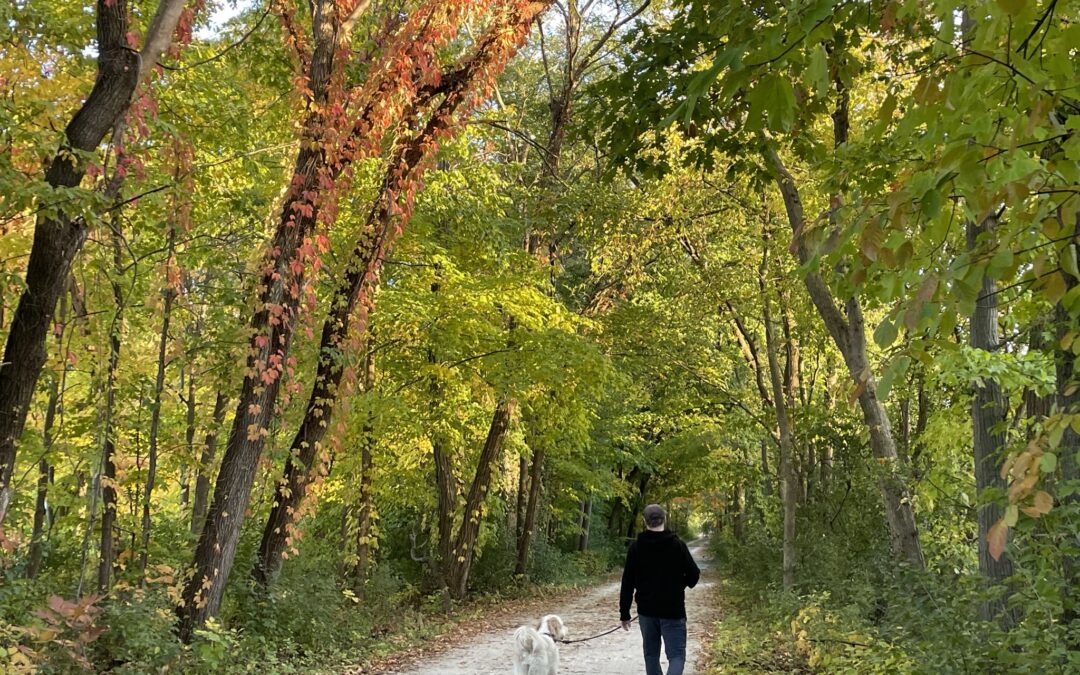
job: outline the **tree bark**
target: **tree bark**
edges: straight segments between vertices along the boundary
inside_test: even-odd
[[[195,372],[193,366],[188,373],[186,404],[186,411],[185,442],[188,458],[193,458],[195,454],[196,418],[197,409]],[[185,460],[185,462],[181,469],[181,506],[186,507],[190,501],[190,469]]]
[[[219,390],[216,395],[213,415],[211,425],[205,437],[196,476],[194,496],[192,506],[191,532],[196,535],[200,534],[205,522],[210,490],[210,480],[218,439],[225,417],[228,405],[228,397],[224,391]]]
[[[975,383],[971,405],[975,473],[977,494],[981,498],[987,489],[1004,491],[1007,486],[998,469],[1002,451],[1007,441],[1004,427],[1009,409],[999,383],[993,377],[982,377],[981,384]],[[998,307],[996,285],[990,277],[984,275],[979,297],[970,320],[970,346],[974,349],[992,353],[999,349]],[[988,536],[990,529],[1003,514],[997,502],[990,502],[980,507],[977,514],[978,532],[978,556],[980,572],[988,585],[999,585],[1012,575],[1012,562],[1005,553],[996,560],[989,553]],[[979,616],[985,621],[1001,615],[1004,624],[1012,624],[1008,614],[1001,614],[1006,608],[1008,593],[1007,588],[1005,594],[980,603]],[[968,250],[974,253],[978,248],[980,235],[991,232],[996,224],[989,218],[980,223],[968,222],[966,228]]]
[[[581,511],[580,530],[577,549],[580,553],[588,550],[592,516],[592,501],[591,497],[587,497],[581,501]]]
[[[745,530],[747,506],[745,483],[741,480],[735,484],[733,491],[733,500],[736,511],[733,526],[733,534],[737,542],[743,542],[745,538]]]
[[[45,341],[58,298],[62,293],[74,259],[88,235],[87,223],[62,212],[56,215],[41,215],[36,225],[22,293],[9,330],[0,376],[0,527],[3,523],[13,496],[11,484],[18,444],[37,382],[45,360]],[[95,82],[88,97],[65,129],[65,140],[46,171],[45,180],[53,188],[71,188],[80,185],[88,164],[75,153],[93,153],[109,131],[123,119],[140,79],[140,60],[155,62],[171,39],[184,0],[163,0],[155,15],[141,55],[127,46],[129,8],[127,0],[96,0],[98,65]]]
[[[830,335],[844,359],[857,391],[857,397],[870,437],[872,453],[884,466],[887,472],[878,481],[889,529],[891,547],[894,555],[918,569],[925,569],[925,564],[916,523],[907,487],[895,472],[898,456],[888,414],[876,395],[876,383],[867,357],[865,327],[861,306],[857,298],[852,297],[843,302],[844,314],[840,311],[830,290],[818,271],[808,271],[804,277],[804,284]],[[796,184],[774,148],[766,142],[763,149],[764,156],[783,199],[789,223],[795,239],[793,244],[800,264],[806,265],[812,257],[800,237],[806,225],[802,204]]]
[[[281,555],[313,474],[319,448],[336,408],[339,387],[344,370],[341,349],[351,329],[363,336],[368,321],[367,306],[373,306],[373,289],[377,284],[383,260],[407,222],[411,206],[400,201],[423,172],[425,162],[432,154],[440,138],[450,130],[460,107],[468,102],[473,89],[489,74],[488,69],[500,67],[514,50],[506,50],[502,31],[495,29],[485,33],[473,54],[443,74],[435,90],[419,92],[405,116],[404,124],[407,128],[427,114],[427,121],[419,131],[400,142],[390,161],[365,225],[364,232],[353,251],[345,273],[334,292],[329,316],[323,326],[316,377],[306,414],[293,440],[283,479],[279,481],[273,509],[264,529],[254,576],[263,587],[270,583],[280,567]],[[503,16],[510,23],[503,27],[516,30],[531,23],[533,14]],[[440,93],[443,99],[431,109],[427,108]],[[353,312],[361,302],[365,306],[352,321]]]
[[[467,496],[461,525],[455,538],[451,559],[449,586],[451,596],[457,599],[463,598],[467,591],[468,580],[475,551],[475,547],[483,519],[483,508],[490,485],[493,466],[500,453],[507,433],[512,412],[512,404],[504,400],[496,406],[485,442],[478,460],[476,471]]]
[[[529,477],[530,486],[527,504],[521,534],[517,543],[517,554],[515,566],[515,575],[526,575],[528,570],[528,561],[532,535],[536,527],[543,477],[543,466],[545,459],[545,450],[542,445],[537,444],[533,452]]]
[[[118,502],[116,487],[116,469],[114,461],[116,450],[116,433],[113,422],[115,410],[116,380],[121,348],[121,335],[125,303],[121,281],[123,273],[123,262],[120,221],[118,217],[112,219],[111,236],[113,259],[113,275],[110,282],[115,308],[115,313],[110,327],[108,368],[106,386],[105,408],[103,416],[101,474],[102,510],[97,588],[99,593],[108,593],[114,557],[114,527]]]
[[[520,539],[524,523],[524,515],[527,502],[528,484],[528,473],[529,465],[527,459],[523,456],[519,456],[518,465],[518,474],[517,489],[515,511],[516,515],[515,522],[515,543]]]
[[[301,138],[292,180],[284,199],[274,237],[264,257],[258,302],[250,322],[250,337],[245,376],[211,502],[194,557],[194,572],[184,587],[177,610],[179,639],[189,643],[195,630],[218,612],[233,562],[257,467],[277,402],[279,388],[287,366],[289,348],[304,286],[304,265],[299,260],[299,249],[316,225],[323,178],[327,177],[327,161],[324,137],[330,82],[334,72],[340,22],[335,1],[317,0],[313,14],[314,47],[306,75],[311,95],[302,125]]]
[[[766,284],[767,248],[760,268],[759,285],[763,302],[767,357],[774,404],[774,408],[780,440],[779,472],[781,497],[783,509],[783,531],[782,546],[783,570],[782,579],[783,587],[789,590],[794,587],[796,566],[795,549],[797,485],[792,461],[794,452],[791,427],[787,412],[788,400],[784,390],[778,359],[778,343],[775,332],[768,290]]]
[[[145,584],[146,569],[148,560],[152,521],[151,517],[153,492],[156,486],[156,478],[158,458],[158,439],[160,428],[162,396],[167,365],[167,353],[172,306],[176,296],[176,290],[168,285],[163,291],[164,296],[162,326],[159,339],[156,376],[152,403],[148,445],[148,459],[142,515],[139,569],[140,583]],[[173,254],[175,239],[175,229],[171,229],[168,238],[167,250],[170,260]]]
[[[1063,347],[1065,336],[1077,329],[1077,320],[1060,301],[1054,306],[1054,317],[1057,328],[1057,338],[1054,342],[1053,352],[1055,360],[1056,390],[1055,400],[1057,409],[1067,415],[1080,413],[1080,370],[1077,366],[1077,356],[1072,350]],[[1080,560],[1070,551],[1065,552],[1062,562],[1062,569],[1065,580],[1063,595],[1067,600],[1062,619],[1063,623],[1074,622],[1080,617],[1080,591]],[[1065,484],[1080,480],[1080,465],[1076,459],[1080,451],[1080,436],[1070,425],[1066,426],[1056,453],[1059,459],[1060,480]],[[1072,247],[1071,256],[1080,255],[1080,240],[1075,233],[1065,246]],[[1060,498],[1063,504],[1076,506],[1080,496],[1073,492]],[[1067,292],[1076,287],[1080,282],[1070,274],[1063,273],[1066,283]],[[1080,214],[1078,214],[1074,232],[1080,232]],[[1062,251],[1060,255],[1064,257],[1067,251]]]
[[[434,482],[436,489],[436,497],[437,571],[441,583],[449,585],[454,529],[454,515],[456,510],[457,486],[453,470],[453,463],[447,441],[439,428],[434,428],[430,437],[430,442],[432,447],[434,470]],[[430,386],[431,408],[434,419],[438,419],[438,412],[442,396],[438,378],[433,375]],[[428,362],[434,364],[437,360],[433,350],[428,351]],[[433,283],[432,290],[437,291],[438,285]]]
[[[50,479],[51,469],[47,459],[51,452],[54,441],[53,432],[59,396],[59,385],[55,376],[50,387],[50,394],[43,427],[43,454],[38,463],[39,472],[32,531],[26,574],[27,578],[35,579],[41,568],[43,556],[43,539],[47,514],[47,496]]]
[[[373,450],[375,442],[374,430],[369,410],[362,432],[361,447],[361,472],[357,502],[356,553],[357,561],[351,575],[355,592],[362,601],[365,596],[365,587],[371,566],[373,511]],[[365,355],[362,389],[366,394],[372,392],[375,385],[375,357],[373,340],[369,340],[369,345]]]

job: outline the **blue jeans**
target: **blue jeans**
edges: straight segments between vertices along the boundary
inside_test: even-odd
[[[643,640],[643,649],[647,675],[664,675],[660,663],[661,637],[668,661],[667,675],[682,675],[685,666],[687,631],[686,619],[669,619],[643,616],[639,616],[639,624]]]

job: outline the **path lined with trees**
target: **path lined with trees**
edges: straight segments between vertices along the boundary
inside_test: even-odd
[[[1078,620],[1080,241],[1080,4],[1077,0],[725,2],[698,0],[270,0],[233,5],[217,0],[25,1],[0,7],[0,539],[0,645],[0,664],[9,669],[181,670],[342,668],[426,637],[489,594],[528,595],[545,583],[593,583],[618,565],[645,503],[663,502],[680,533],[711,530],[735,614],[811,667],[865,672],[1064,671],[1080,667]]]

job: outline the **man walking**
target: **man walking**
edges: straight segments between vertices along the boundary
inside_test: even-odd
[[[635,591],[647,675],[663,675],[660,663],[661,638],[668,660],[668,675],[682,675],[685,663],[687,633],[685,603],[685,589],[694,587],[699,580],[700,572],[685,543],[674,533],[666,529],[666,513],[658,504],[650,504],[643,512],[646,528],[629,548],[622,576],[619,611],[622,627],[628,631],[631,623],[630,607]]]

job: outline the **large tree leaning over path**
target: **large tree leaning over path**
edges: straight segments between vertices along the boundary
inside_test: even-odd
[[[235,556],[240,531],[268,425],[275,406],[280,377],[286,367],[288,347],[299,306],[298,289],[304,261],[291,254],[305,239],[295,237],[294,214],[311,225],[316,203],[329,197],[321,193],[342,163],[351,162],[378,147],[382,134],[408,116],[408,106],[433,93],[457,100],[449,114],[474,94],[478,84],[488,82],[514,52],[524,32],[511,29],[519,22],[529,23],[548,2],[498,2],[494,26],[501,40],[480,55],[476,66],[458,75],[468,76],[461,87],[439,81],[438,69],[426,74],[436,79],[412,79],[416,59],[434,61],[437,49],[455,36],[455,16],[473,4],[468,2],[431,1],[421,8],[398,29],[371,70],[364,86],[351,134],[347,128],[340,155],[329,162],[321,151],[312,161],[311,182],[298,170],[291,199],[287,196],[274,244],[268,254],[263,290],[253,320],[248,369],[205,526],[195,556],[194,569],[185,586],[178,610],[180,639],[190,640],[194,630],[218,612]],[[316,52],[323,32],[335,35],[334,2],[324,1],[316,6]],[[449,125],[451,117],[439,121],[436,116],[426,124],[438,126],[432,133],[421,132],[426,139],[420,150],[426,154]],[[302,143],[301,153],[320,143]],[[334,44],[346,44],[345,39],[334,37]],[[302,201],[301,208],[294,208],[292,201]]]
[[[4,520],[13,497],[11,484],[19,438],[24,428],[31,400],[46,357],[45,341],[58,299],[65,287],[74,259],[88,236],[89,227],[85,220],[72,217],[63,210],[45,209],[37,220],[25,280],[25,286],[11,324],[0,369],[0,527]],[[185,4],[184,0],[162,0],[152,20],[141,52],[134,51],[127,42],[130,31],[128,0],[96,0],[97,75],[90,93],[65,129],[65,138],[46,171],[45,180],[51,187],[59,189],[74,188],[82,182],[88,163],[83,153],[93,153],[109,133],[123,121],[137,87],[149,74],[160,56],[170,44]]]
[[[876,384],[868,357],[865,324],[859,299],[853,296],[845,300],[841,309],[820,272],[812,270],[804,273],[803,279],[809,295],[846,364],[856,388],[858,402],[868,431],[873,455],[885,465],[885,473],[878,481],[888,526],[892,551],[895,556],[919,569],[925,568],[925,563],[909,493],[901,477],[891,473],[899,459],[888,413],[876,394]],[[802,201],[795,181],[770,141],[766,141],[763,151],[765,162],[782,196],[793,237],[792,247],[800,263],[805,266],[811,260],[811,253],[799,236],[806,224]]]
[[[283,476],[277,486],[273,507],[265,525],[253,576],[263,585],[269,584],[278,570],[308,488],[320,462],[320,451],[339,397],[345,363],[340,354],[351,332],[362,340],[367,332],[369,312],[373,307],[372,289],[377,285],[383,259],[410,219],[414,195],[423,172],[437,150],[439,141],[454,132],[456,120],[468,112],[517,50],[536,15],[550,3],[510,1],[494,6],[492,22],[468,55],[435,78],[437,86],[420,88],[403,126],[412,126],[415,120],[428,120],[417,132],[404,136],[396,146],[361,234],[332,297],[329,314],[323,326],[317,370],[306,413],[293,440]],[[464,541],[461,548],[471,548],[471,542]]]

